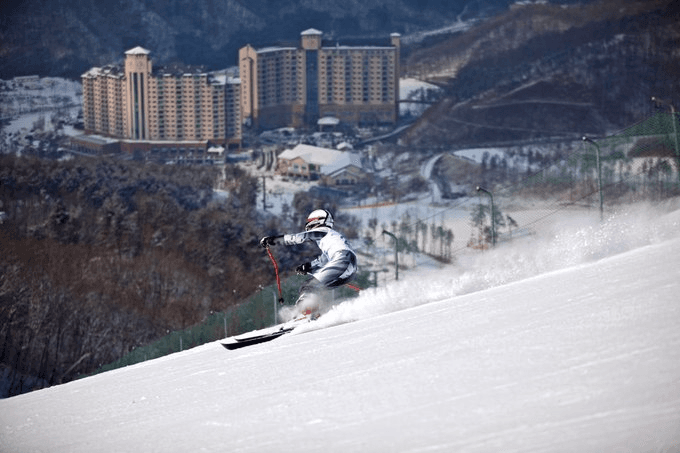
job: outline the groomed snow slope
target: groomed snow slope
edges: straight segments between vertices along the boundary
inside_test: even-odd
[[[0,452],[298,452],[302,451],[429,452],[680,452],[680,216],[677,211],[662,215],[645,211],[620,216],[601,226],[573,225],[556,234],[473,257],[447,271],[415,274],[385,288],[363,292],[360,298],[337,307],[317,322],[271,342],[231,352],[214,343],[166,357],[70,383],[0,401]]]

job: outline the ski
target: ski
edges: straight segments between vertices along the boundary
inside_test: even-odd
[[[299,325],[311,321],[308,317],[304,316],[280,325],[232,337],[226,339],[226,341],[221,343],[226,349],[232,350],[271,341],[293,330]]]
[[[287,328],[281,328],[281,330],[271,332],[271,333],[252,336],[244,337],[232,337],[231,341],[220,343],[227,349],[232,350],[273,340],[283,335],[292,331],[295,327],[291,327]]]

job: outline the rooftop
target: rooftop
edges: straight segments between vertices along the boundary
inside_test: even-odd
[[[150,54],[150,51],[141,47],[142,46],[138,46],[125,52],[126,55],[146,55]]]
[[[292,160],[297,158],[301,158],[306,162],[320,166],[321,173],[329,174],[349,165],[353,165],[362,168],[360,154],[351,153],[332,149],[324,148],[303,144],[298,144],[295,148],[286,150],[277,157],[280,159],[285,159]]]
[[[90,69],[81,76],[84,77],[95,77],[100,76],[119,77],[123,77],[124,73],[121,66],[117,65],[108,65],[101,67],[94,67]]]

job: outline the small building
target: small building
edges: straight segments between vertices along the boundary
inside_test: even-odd
[[[366,173],[362,168],[361,159],[359,154],[307,145],[299,144],[295,148],[286,150],[278,156],[278,163],[277,172],[282,175],[297,178],[301,178],[309,180],[320,180],[325,184],[331,186],[342,186],[358,184],[365,179]]]
[[[332,116],[328,116],[321,118],[317,121],[317,126],[318,124],[319,131],[323,131],[326,129],[335,130],[335,129],[338,125],[340,121],[336,118]]]
[[[88,135],[84,134],[70,137],[70,146],[72,150],[80,153],[100,156],[105,155],[119,154],[121,151],[121,147],[120,140],[108,137],[96,135]]]
[[[362,183],[366,178],[366,174],[359,166],[349,163],[348,164],[338,168],[330,168],[327,170],[322,170],[321,180],[325,185],[330,186],[343,187],[354,186]]]
[[[13,81],[17,84],[22,86],[28,89],[38,89],[40,84],[40,77],[37,75],[28,75],[26,76],[18,76],[13,78]]]

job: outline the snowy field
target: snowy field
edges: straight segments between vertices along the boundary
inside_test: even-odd
[[[46,77],[24,83],[12,80],[8,81],[0,80],[0,84],[5,90],[0,95],[2,117],[9,120],[7,125],[1,129],[8,134],[26,133],[32,129],[35,123],[42,119],[46,120],[45,125],[46,130],[53,130],[53,126],[49,120],[60,110],[61,115],[69,115],[74,121],[82,104],[82,90],[80,82],[54,77]]]
[[[677,270],[680,263],[680,210],[668,206],[628,209],[602,223],[576,218],[525,242],[518,241],[482,254],[468,255],[449,268],[408,273],[398,282],[363,292],[359,298],[340,304],[317,321],[269,343],[229,352],[216,342],[169,356],[77,381],[0,401],[0,452],[333,452],[680,452],[680,287]]]
[[[420,96],[424,96],[429,92],[439,92],[442,90],[438,86],[412,78],[403,78],[405,79],[400,79],[399,94],[401,100],[420,100]],[[409,114],[415,116],[420,116],[426,109],[430,105],[415,103],[401,103],[399,106],[399,113],[402,117]]]

